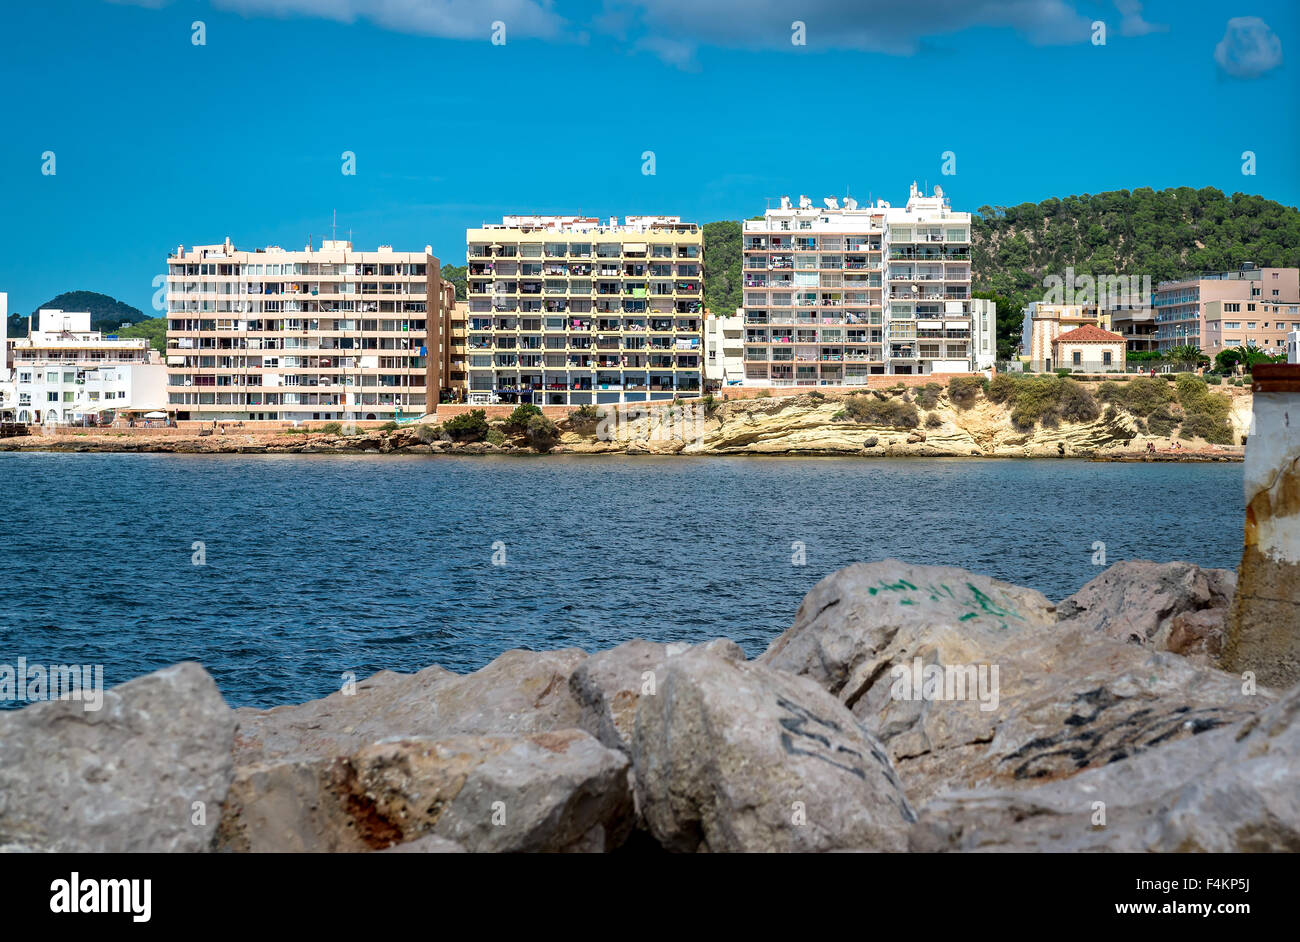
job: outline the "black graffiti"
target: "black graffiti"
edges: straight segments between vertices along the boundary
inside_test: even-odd
[[[1071,715],[1064,720],[1065,730],[1050,736],[1035,738],[1001,760],[1004,764],[1018,762],[1012,772],[1017,779],[1040,778],[1118,761],[1183,734],[1194,735],[1248,718],[1252,713],[1225,707],[1192,708],[1187,706],[1161,711],[1150,707],[1140,708],[1121,716],[1122,710],[1113,709],[1123,705],[1136,705],[1133,699],[1118,696],[1102,687],[1077,695]]]

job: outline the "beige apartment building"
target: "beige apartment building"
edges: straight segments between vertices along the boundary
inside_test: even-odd
[[[926,198],[913,183],[906,207],[892,207],[883,200],[862,208],[853,199],[826,198],[823,208],[802,196],[796,208],[786,196],[760,218],[743,224],[744,381],[746,385],[862,385],[870,374],[921,374],[969,371],[993,367],[995,318],[992,303],[971,300],[970,213],[952,211],[940,188]]]
[[[441,282],[439,261],[428,246],[423,252],[397,252],[387,245],[370,252],[355,252],[350,241],[325,241],[320,248],[289,251],[274,246],[251,251],[237,250],[228,239],[223,244],[180,247],[167,260],[167,359],[169,408],[180,419],[227,421],[397,420],[417,418],[431,411],[450,388],[452,285]]]
[[[1226,301],[1221,299],[1206,302],[1203,309],[1204,327],[1202,352],[1212,357],[1225,349],[1253,346],[1270,355],[1287,354],[1288,334],[1300,329],[1300,300],[1283,303],[1263,301]]]
[[[467,230],[468,296],[467,320],[468,400],[476,403],[509,402],[561,405],[642,402],[700,395],[702,385],[701,347],[703,238],[701,228],[676,216],[628,216],[623,219],[567,216],[505,216],[501,222]]]
[[[1285,330],[1274,325],[1293,320],[1286,312],[1293,307],[1300,306],[1300,268],[1260,268],[1249,262],[1235,270],[1202,274],[1159,284],[1154,295],[1157,346],[1162,351],[1185,345],[1200,347],[1201,352],[1212,357],[1225,348],[1250,343],[1263,348],[1266,341],[1276,354],[1285,350]],[[1210,310],[1216,315],[1211,325]]]

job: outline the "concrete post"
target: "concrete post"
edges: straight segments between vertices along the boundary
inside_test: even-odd
[[[1245,451],[1244,468],[1246,511],[1243,553],[1238,571],[1238,581],[1222,663],[1230,672],[1254,671],[1257,683],[1284,688],[1300,682],[1300,365],[1270,364],[1253,368],[1253,420]]]

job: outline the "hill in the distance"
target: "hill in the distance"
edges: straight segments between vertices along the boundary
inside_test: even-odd
[[[1235,269],[1248,260],[1262,267],[1300,266],[1300,210],[1258,196],[1236,193],[1229,197],[1216,188],[1177,187],[1157,191],[1145,188],[1055,198],[1011,207],[981,207],[972,227],[973,287],[980,297],[993,297],[998,303],[999,358],[1007,358],[1019,338],[1022,306],[1043,297],[1046,275],[1064,276],[1068,266],[1077,274],[1150,276],[1152,289],[1161,281],[1193,273]]]
[[[146,319],[146,315],[137,308],[106,295],[91,291],[80,290],[63,293],[38,306],[37,310],[42,309],[57,309],[73,312],[89,312],[91,316],[91,329],[113,332],[123,323],[135,323]]]

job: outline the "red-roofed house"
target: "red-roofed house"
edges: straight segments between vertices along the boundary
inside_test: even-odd
[[[1122,372],[1125,368],[1126,339],[1121,335],[1087,324],[1061,334],[1052,341],[1052,363],[1050,368],[1068,368],[1076,372]]]

